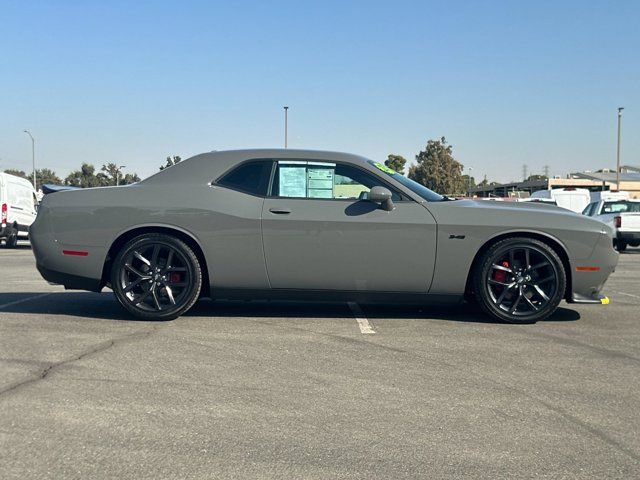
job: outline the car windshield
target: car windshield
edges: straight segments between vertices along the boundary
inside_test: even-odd
[[[430,202],[445,201],[447,198],[408,178],[401,174],[378,162],[369,161],[369,163],[387,175],[400,183],[425,200]]]

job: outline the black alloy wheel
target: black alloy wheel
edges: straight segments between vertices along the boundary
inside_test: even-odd
[[[199,296],[202,285],[202,274],[200,264],[193,250],[184,242],[172,236],[163,234],[145,234],[131,240],[122,249],[114,261],[111,274],[111,285],[118,300],[122,306],[138,318],[149,320],[169,320],[180,316],[193,306]]]
[[[486,313],[498,319],[511,323],[532,323],[549,317],[556,309],[564,295],[566,284],[566,274],[561,260],[550,246],[539,240],[527,238],[511,238],[495,243],[483,256],[474,275],[474,291],[480,305]]]

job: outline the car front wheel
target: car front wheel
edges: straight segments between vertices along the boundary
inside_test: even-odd
[[[111,285],[116,297],[122,306],[136,317],[147,320],[170,320],[176,318],[189,310],[198,299],[202,285],[202,274],[200,264],[193,250],[184,242],[170,235],[152,233],[139,236],[129,241],[115,258],[111,273]]]
[[[550,316],[556,309],[564,295],[566,284],[566,274],[561,260],[555,251],[545,243],[535,239],[525,238],[510,238],[498,242],[489,248],[480,261],[474,275],[474,292],[479,303],[483,310],[493,317],[511,323],[534,323]]]

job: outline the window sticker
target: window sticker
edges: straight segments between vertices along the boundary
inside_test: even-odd
[[[307,198],[333,198],[334,182],[334,167],[318,166],[310,166],[308,169],[308,187]]]
[[[306,164],[280,164],[279,169],[279,196],[284,197],[294,197],[303,198],[306,196],[307,188]]]
[[[374,162],[373,165],[380,170],[387,174],[392,175],[397,174],[397,172],[390,168],[378,162]]]

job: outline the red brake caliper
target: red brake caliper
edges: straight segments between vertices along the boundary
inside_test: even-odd
[[[493,279],[500,282],[506,282],[507,272],[501,270],[495,269],[493,275]],[[509,262],[505,261],[504,260],[501,264],[504,268],[509,268]]]
[[[180,283],[181,281],[181,277],[180,273],[176,272],[172,272],[170,276],[170,282],[173,283]]]

